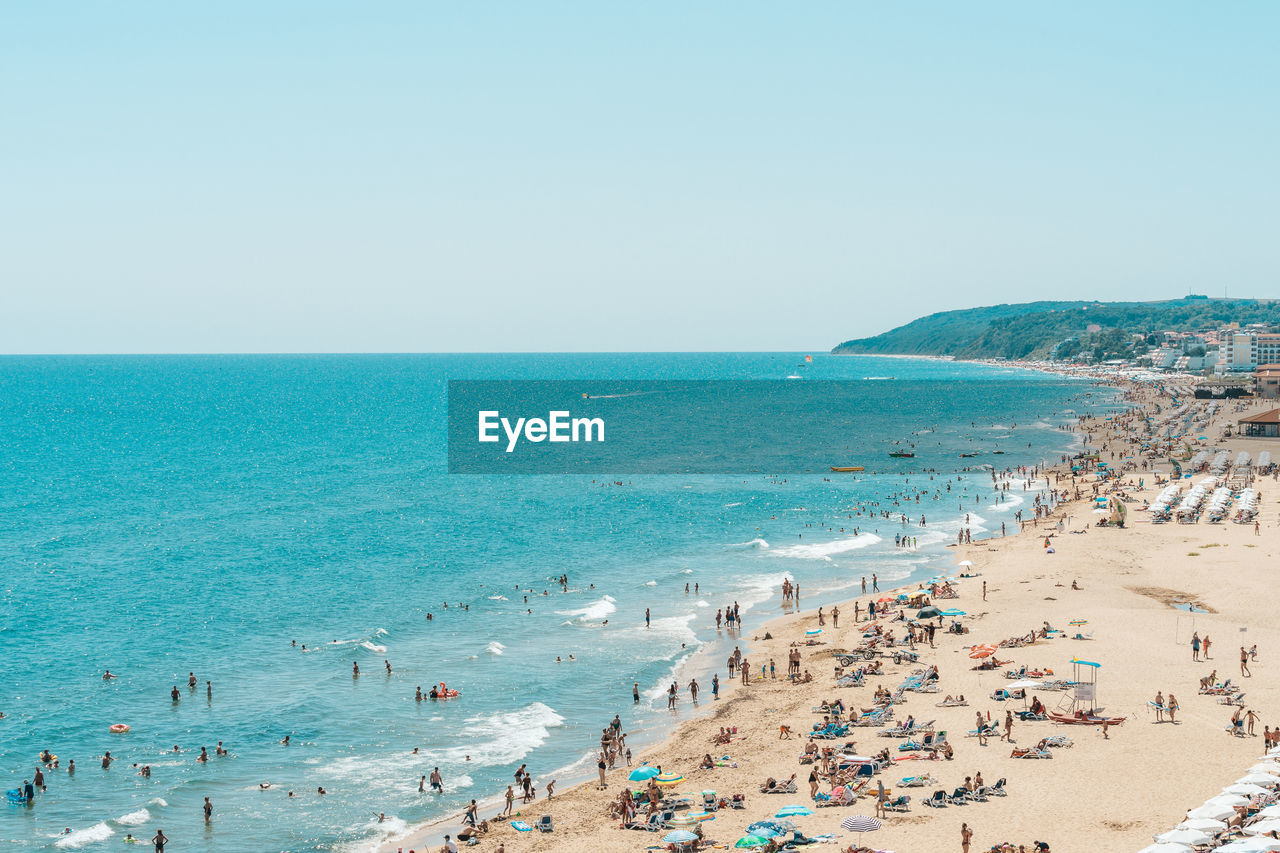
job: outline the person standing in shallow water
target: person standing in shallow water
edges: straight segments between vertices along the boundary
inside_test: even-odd
[[[650,609],[646,607],[645,614],[645,622],[646,628],[649,628],[651,619],[650,614]]]

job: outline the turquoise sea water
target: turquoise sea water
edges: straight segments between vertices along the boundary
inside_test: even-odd
[[[621,711],[633,748],[660,735],[674,719],[657,698],[674,673],[703,676],[737,639],[713,628],[716,609],[740,601],[747,631],[782,611],[776,588],[785,574],[800,579],[807,607],[839,598],[874,570],[884,585],[943,572],[964,508],[975,536],[1011,520],[1021,497],[993,506],[985,471],[965,472],[942,501],[921,500],[930,522],[915,552],[894,547],[895,522],[852,516],[856,507],[912,487],[932,488],[923,467],[951,473],[968,462],[1008,466],[1058,458],[1073,438],[1054,426],[1113,399],[1107,391],[1030,372],[934,361],[783,354],[117,357],[17,357],[0,359],[0,630],[6,662],[0,692],[0,768],[7,789],[31,778],[42,748],[61,757],[33,807],[3,806],[0,849],[119,849],[125,832],[148,838],[161,826],[178,850],[364,850],[382,835],[500,792],[522,762],[543,782],[587,772],[590,744],[604,722]],[[584,476],[465,476],[445,473],[445,382],[452,378],[780,379],[787,377],[866,379],[866,406],[882,416],[849,442],[878,474],[793,477],[652,475],[614,480]],[[442,680],[463,692],[454,702],[414,702],[414,690]],[[416,781],[437,765],[445,776],[445,796],[418,794]],[[887,441],[915,440],[918,458],[888,461]],[[233,754],[201,765],[195,756],[222,740]],[[947,380],[950,393],[916,393],[914,380]],[[972,447],[1005,449],[1005,455],[958,459]],[[216,819],[205,828],[199,805],[212,796]],[[632,708],[631,682],[640,681],[646,701]],[[97,761],[106,749],[118,760],[105,772]],[[133,727],[125,736],[107,732],[118,721]],[[568,593],[548,579],[568,572]],[[152,765],[149,780],[136,774],[134,763]]]

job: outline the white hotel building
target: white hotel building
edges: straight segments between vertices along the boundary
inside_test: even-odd
[[[1280,334],[1266,333],[1242,332],[1235,330],[1223,330],[1219,335],[1219,352],[1216,373],[1241,372],[1252,372],[1260,365],[1280,363]]]

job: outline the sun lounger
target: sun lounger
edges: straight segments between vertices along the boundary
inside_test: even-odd
[[[889,810],[903,812],[909,811],[910,795],[900,795],[888,801],[884,805],[885,810]]]
[[[1011,757],[1015,758],[1030,759],[1049,759],[1053,757],[1051,752],[1047,749],[1027,748],[1016,748],[1011,752]]]
[[[797,786],[794,780],[789,781],[776,783],[773,787],[761,786],[759,789],[760,793],[767,794],[797,793]]]
[[[967,805],[970,800],[968,790],[962,786],[957,788],[949,795],[945,795],[948,802],[953,805]]]
[[[728,806],[733,809],[745,809],[745,796],[741,794],[733,794],[727,802]]]
[[[925,787],[931,785],[937,784],[937,780],[928,774],[924,775],[905,777],[899,783],[899,787]]]
[[[1002,796],[1007,796],[1006,783],[1006,779],[1002,776],[994,785],[987,788],[987,792],[989,795]]]
[[[542,815],[536,826],[539,831],[549,833],[553,831],[552,817],[549,815]]]
[[[948,800],[946,793],[942,790],[937,790],[928,798],[922,801],[924,805],[938,808],[947,806]]]
[[[1048,747],[1063,748],[1068,748],[1073,745],[1073,741],[1070,737],[1063,735],[1054,735],[1043,739],[1044,745]]]

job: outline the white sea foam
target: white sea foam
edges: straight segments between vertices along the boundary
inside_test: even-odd
[[[789,545],[773,549],[772,553],[778,556],[799,559],[817,559],[830,561],[832,556],[852,552],[882,542],[881,537],[871,533],[860,533],[855,536],[819,543]]]
[[[118,817],[115,822],[122,825],[129,826],[135,826],[143,824],[151,820],[152,816],[151,812],[147,809],[143,808]]]
[[[492,655],[502,655],[506,646],[497,641],[493,641],[486,645],[486,652]]]
[[[761,538],[756,538],[746,542],[733,544],[727,547],[741,548],[768,549],[770,546],[768,542]]]
[[[151,806],[155,806],[166,807],[169,805],[167,801],[162,798],[153,798],[152,800],[148,801],[147,805]]]
[[[692,574],[694,570],[690,569],[686,569],[682,571],[682,574]]]
[[[615,598],[605,595],[600,599],[582,608],[556,612],[560,615],[575,617],[575,621],[581,623],[601,621],[616,611]]]
[[[488,597],[489,600],[505,601],[510,600],[506,596],[500,595],[493,595]]]
[[[67,835],[59,836],[53,845],[58,848],[69,849],[79,848],[90,844],[103,841],[110,837],[114,834],[114,830],[103,821],[90,827],[74,831]]]
[[[655,580],[651,580],[646,582],[642,585],[646,586],[651,587],[657,586],[657,582]]]
[[[743,505],[743,502],[733,502],[724,505],[724,508],[731,508],[741,506]]]
[[[710,603],[704,600],[700,600],[696,602],[695,606],[699,608],[706,608],[710,607]]]
[[[373,652],[380,654],[385,654],[388,648],[384,645],[378,645],[368,641],[364,641],[360,643],[361,647]]]

